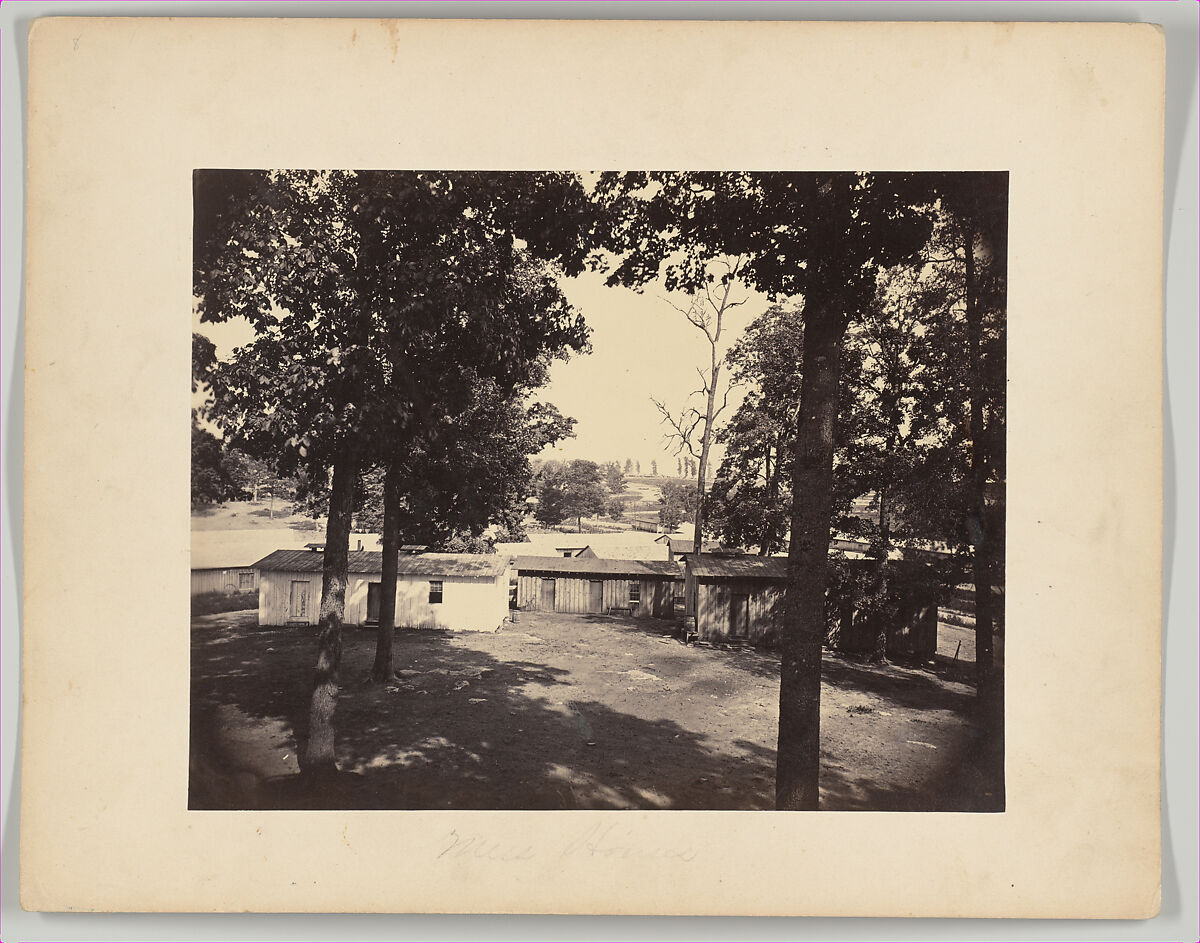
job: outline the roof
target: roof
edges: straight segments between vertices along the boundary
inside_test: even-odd
[[[214,530],[196,530],[191,533],[190,568],[195,569],[249,569],[259,560],[277,548],[298,549],[314,539],[314,532],[282,527],[264,527]],[[349,546],[354,549],[361,540],[364,547],[379,547],[377,534],[352,533]]]
[[[645,531],[626,530],[622,531],[576,535],[553,532],[532,533],[525,542],[497,542],[494,547],[499,555],[510,554],[514,556],[562,556],[562,550],[557,549],[587,544],[598,557],[611,559],[667,561],[668,551],[666,545],[655,540],[657,535]]]
[[[517,556],[515,563],[517,571],[586,575],[641,577],[655,577],[673,579],[680,579],[683,571],[678,563],[662,561],[631,560],[583,557]]]
[[[507,570],[509,557],[492,554],[427,553],[415,555],[401,555],[398,560],[397,572],[402,575],[425,576],[453,576],[483,578],[493,578]],[[276,550],[253,565],[257,570],[321,573],[324,554],[308,550]],[[351,551],[348,555],[348,572],[359,574],[382,574],[382,553],[375,551]]]
[[[786,557],[765,557],[749,555],[726,556],[705,554],[691,556],[688,565],[691,573],[700,578],[739,578],[781,580],[786,579],[788,561]]]
[[[665,536],[659,539],[664,540],[669,547],[672,553],[681,554],[689,554],[693,552],[694,546],[694,539]],[[704,546],[705,552],[714,551],[718,549],[718,545],[704,540]]]

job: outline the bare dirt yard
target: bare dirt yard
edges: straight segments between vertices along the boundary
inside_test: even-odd
[[[315,634],[311,628],[258,627],[254,611],[197,616],[192,622],[192,713],[190,803],[191,808],[772,809],[779,681],[778,654],[754,649],[682,646],[671,622],[605,616],[523,613],[498,634],[399,631],[395,645],[401,680],[381,686],[365,682],[374,651],[374,630],[346,629],[336,722],[339,765],[344,774],[319,795],[299,788],[297,749],[306,727],[307,689],[315,658]],[[975,764],[977,730],[972,721],[974,689],[929,669],[864,665],[827,654],[823,663],[821,806],[833,810],[974,810],[994,807]]]

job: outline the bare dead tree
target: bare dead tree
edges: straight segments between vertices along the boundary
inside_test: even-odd
[[[678,414],[672,413],[665,403],[651,397],[668,427],[667,440],[675,444],[674,454],[686,453],[696,460],[697,470],[696,501],[693,545],[695,552],[702,552],[704,531],[704,499],[709,456],[716,421],[728,405],[730,392],[735,384],[727,380],[722,384],[721,370],[723,357],[718,351],[726,313],[745,302],[749,298],[734,299],[730,296],[743,260],[739,257],[724,257],[717,260],[715,266],[724,270],[708,280],[702,290],[692,295],[686,307],[668,300],[708,341],[710,352],[709,369],[696,368],[701,381],[700,387],[689,394],[686,403],[699,396],[704,404],[703,411],[694,405],[685,405]]]

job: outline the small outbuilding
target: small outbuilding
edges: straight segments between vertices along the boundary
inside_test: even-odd
[[[398,558],[397,573],[396,623],[397,627],[448,629],[462,631],[496,631],[508,617],[508,587],[509,557],[490,554],[405,553]],[[255,564],[259,585],[259,625],[315,625],[319,622],[323,553],[310,550],[277,550]],[[350,551],[344,622],[348,625],[378,624],[383,553],[374,551]]]
[[[907,658],[931,658],[937,645],[937,576],[929,567],[907,561],[893,561],[892,591],[885,611],[859,602],[876,563],[868,560],[832,560],[828,571],[827,624],[835,629],[834,636],[839,651],[869,653],[881,628],[886,631],[888,657]],[[716,640],[740,639],[762,644],[776,645],[784,628],[788,559],[784,556],[723,555],[706,553],[689,557],[686,569],[686,592],[688,615],[695,614],[695,629],[699,639]]]
[[[694,551],[694,540],[690,538],[682,538],[669,535],[664,535],[656,539],[656,542],[666,546],[669,560],[685,564],[690,556]],[[718,550],[719,545],[705,541],[703,551],[707,553]]]
[[[208,593],[222,593],[229,595],[256,591],[257,585],[257,577],[252,565],[242,567],[207,567],[191,569],[191,596]]]
[[[694,610],[697,636],[701,639],[713,641],[736,639],[772,644],[778,640],[783,621],[783,608],[787,574],[787,559],[782,557],[766,557],[746,555],[719,555],[704,553],[689,556],[686,568],[686,595],[689,611]]]
[[[517,588],[517,607],[524,610],[578,613],[601,613],[623,611],[635,616],[672,617],[674,612],[674,588],[683,576],[680,565],[666,561],[648,561],[579,557],[522,556],[516,558]]]

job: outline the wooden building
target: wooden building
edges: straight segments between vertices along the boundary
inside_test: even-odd
[[[508,617],[508,557],[487,554],[401,553],[398,562],[396,621],[398,627],[451,629],[461,631],[496,631]],[[259,625],[315,625],[319,622],[323,553],[309,550],[277,550],[254,565],[259,575]],[[351,551],[344,620],[347,625],[369,625],[378,623],[383,554],[371,551]]]
[[[887,625],[881,625],[878,607],[861,607],[859,601],[864,579],[875,566],[874,560],[831,560],[827,608],[829,621],[837,627],[836,640],[838,650],[863,654],[870,651],[881,628],[886,632],[888,657],[921,659],[933,657],[937,643],[937,578],[929,566],[911,561],[893,561],[892,591]],[[707,553],[690,557],[686,567],[687,613],[695,613],[695,630],[699,638],[714,641],[740,639],[768,645],[776,644],[784,627],[784,597],[787,579],[787,558],[783,556],[764,557],[744,555],[733,556]]]
[[[682,538],[669,535],[664,535],[655,540],[666,548],[669,561],[686,564],[688,557],[694,552],[694,538]],[[705,540],[703,549],[705,553],[713,552],[719,550],[719,545]]]
[[[787,559],[783,557],[765,557],[746,555],[717,555],[705,553],[689,556],[686,568],[686,595],[689,613],[694,609],[696,634],[701,639],[717,641],[735,639],[771,644],[777,642],[783,623],[783,605],[787,571]]]
[[[229,595],[237,593],[256,591],[258,585],[256,572],[251,565],[244,567],[204,567],[191,569],[191,596],[207,593],[217,592]]]
[[[673,598],[675,585],[682,577],[681,566],[665,561],[644,561],[582,557],[516,557],[517,589],[517,607],[524,610],[578,613],[605,613],[623,611],[636,616],[672,617],[674,610]]]

